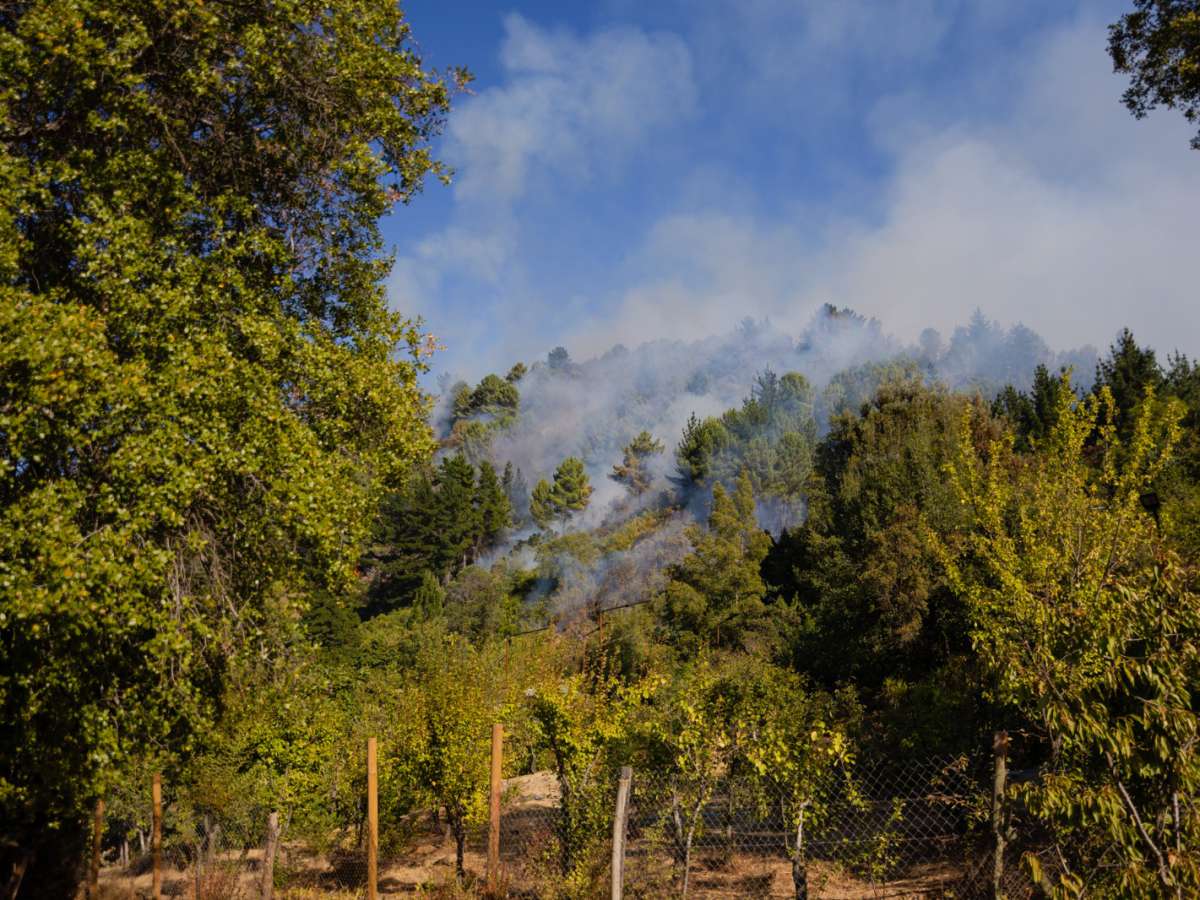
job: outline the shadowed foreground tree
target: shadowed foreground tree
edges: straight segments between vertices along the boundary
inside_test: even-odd
[[[240,4],[111,0],[43,0],[3,6],[0,19],[0,703],[0,882],[25,867],[24,896],[71,896],[83,816],[132,748],[168,760],[186,753],[220,693],[229,657],[246,648],[265,655],[316,591],[348,591],[376,495],[432,448],[416,378],[425,342],[414,324],[387,309],[378,220],[396,201],[409,201],[428,175],[446,175],[428,150],[448,108],[451,86],[421,66],[399,8],[388,0],[249,0]]]

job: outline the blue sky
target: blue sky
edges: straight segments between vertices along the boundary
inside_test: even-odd
[[[388,291],[393,307],[420,317],[447,349],[435,357],[434,369],[475,377],[563,344],[577,357],[658,337],[695,338],[729,330],[747,314],[796,329],[826,300],[875,316],[903,339],[931,324],[947,333],[977,306],[1006,326],[1022,321],[1060,348],[1088,343],[1105,346],[1123,324],[1162,351],[1200,352],[1200,302],[1188,273],[1195,250],[1192,216],[1200,191],[1200,153],[1188,149],[1189,127],[1171,110],[1137,123],[1119,104],[1123,81],[1111,73],[1104,30],[1127,3],[1013,0],[678,0],[499,4],[412,0],[404,5],[427,65],[467,65],[476,75],[471,95],[459,98],[438,151],[458,171],[453,187],[434,186],[384,223],[398,258]]]

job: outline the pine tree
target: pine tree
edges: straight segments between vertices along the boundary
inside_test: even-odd
[[[757,524],[752,486],[748,474],[742,473],[731,496],[719,482],[713,488],[712,505],[707,528],[694,527],[689,533],[694,551],[674,568],[664,598],[664,617],[684,646],[694,646],[698,642],[715,643],[721,646],[745,647],[762,625],[766,587],[761,575],[761,565],[770,548],[770,538]]]
[[[501,483],[504,491],[509,501],[513,526],[518,528],[526,526],[530,520],[530,493],[528,485],[521,469],[513,467],[512,462],[507,462],[505,468]]]
[[[1098,394],[1103,387],[1108,387],[1116,401],[1118,433],[1123,440],[1128,438],[1131,425],[1135,417],[1135,412],[1149,390],[1159,388],[1163,381],[1163,374],[1152,348],[1140,348],[1130,330],[1126,328],[1121,331],[1116,342],[1110,346],[1108,357],[1098,363],[1093,391]]]
[[[491,462],[485,460],[480,462],[475,505],[478,515],[479,527],[476,544],[476,554],[485,547],[493,546],[504,530],[512,524],[512,511],[511,504]]]
[[[535,522],[542,528],[547,528],[552,521],[557,520],[564,526],[571,515],[586,508],[593,490],[582,460],[576,457],[566,457],[555,470],[553,484],[542,478],[534,488],[530,504],[530,512]]]
[[[530,515],[539,528],[546,529],[555,517],[556,513],[553,501],[553,490],[551,484],[545,479],[540,479],[533,489],[530,502]]]
[[[475,504],[475,470],[462,455],[442,459],[436,478],[436,498],[429,519],[431,527],[430,539],[434,544],[433,551],[435,570],[445,582],[457,571],[468,563],[480,529],[480,516]]]
[[[635,496],[639,496],[649,489],[651,482],[651,475],[647,468],[646,462],[651,456],[663,453],[666,447],[647,431],[642,431],[624,449],[623,462],[613,466],[613,470],[609,477],[622,484]]]
[[[593,490],[582,460],[577,457],[566,457],[555,471],[551,498],[556,516],[564,525],[571,515],[586,508]]]
[[[428,620],[439,618],[444,613],[445,590],[434,573],[426,569],[421,572],[419,584],[412,598],[412,607],[421,619]]]

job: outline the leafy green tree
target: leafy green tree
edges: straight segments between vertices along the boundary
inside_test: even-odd
[[[514,526],[520,528],[526,526],[530,520],[530,512],[531,496],[526,480],[520,468],[515,468],[510,460],[506,463],[501,482],[502,487],[509,502]]]
[[[485,651],[476,650],[464,638],[449,635],[443,645],[422,647],[409,682],[398,699],[398,708],[405,709],[404,726],[392,752],[398,785],[428,807],[443,809],[456,846],[456,872],[459,879],[465,876],[464,857],[467,829],[486,820],[489,779],[490,737],[492,723],[499,720],[500,711],[497,694],[490,688],[492,666]]]
[[[421,571],[419,584],[413,595],[412,602],[412,607],[422,618],[433,619],[441,617],[445,609],[446,591],[436,576],[428,568]]]
[[[586,509],[593,489],[582,460],[577,457],[566,457],[555,470],[553,484],[542,478],[535,487],[531,497],[530,510],[532,516],[540,527],[545,528],[553,521],[558,521],[563,527],[572,515]]]
[[[505,380],[511,384],[518,384],[528,372],[527,366],[522,362],[518,362],[513,365],[505,376]]]
[[[624,448],[623,463],[614,465],[610,478],[622,484],[635,496],[639,496],[649,489],[652,475],[647,469],[647,461],[650,457],[665,452],[665,446],[647,431],[642,431]]]
[[[677,482],[684,486],[700,483],[710,476],[713,458],[730,443],[731,438],[720,420],[710,417],[699,421],[693,412],[686,424],[680,441],[676,448]]]
[[[797,829],[805,812],[812,816],[816,782],[832,765],[850,762],[851,754],[843,722],[838,722],[854,704],[845,703],[840,711],[830,696],[811,692],[799,675],[747,656],[718,657],[704,651],[661,684],[653,699],[654,714],[641,725],[653,758],[660,760],[670,775],[670,796],[659,798],[657,806],[670,807],[682,876],[681,897],[688,895],[692,848],[706,826],[704,812],[722,784],[727,792],[757,784],[764,803],[776,804],[782,797],[789,825]]]
[[[416,377],[426,344],[415,324],[388,310],[383,287],[389,268],[376,222],[395,202],[411,200],[428,175],[447,175],[429,152],[449,105],[451,85],[422,66],[398,6],[378,0],[219,3],[48,0],[6,7],[0,22],[0,463],[0,705],[0,842],[33,863],[25,888],[44,897],[70,894],[82,817],[126,752],[149,745],[185,752],[194,728],[207,720],[228,660],[252,635],[278,633],[314,588],[347,591],[378,493],[432,447]]]
[[[561,870],[574,894],[587,889],[591,866],[597,863],[596,851],[602,844],[608,824],[609,785],[614,770],[626,761],[613,753],[627,742],[633,717],[657,684],[655,676],[625,684],[610,676],[573,674],[557,679],[557,683],[541,684],[526,693],[533,747],[550,752],[561,795],[558,833]]]
[[[493,465],[485,459],[479,466],[475,503],[479,517],[479,529],[476,544],[476,557],[484,548],[493,546],[512,523],[512,509],[511,504]]]
[[[555,517],[555,511],[552,498],[552,486],[550,482],[543,478],[536,483],[531,494],[530,505],[530,515],[539,528],[547,529]]]
[[[1155,490],[1161,495],[1162,503],[1161,525],[1184,559],[1200,559],[1200,366],[1178,353],[1170,358],[1162,394],[1176,398],[1183,404],[1184,416],[1181,422],[1181,437],[1173,459],[1157,480]]]
[[[828,689],[853,677],[869,703],[888,718],[890,734],[903,748],[937,746],[951,752],[974,740],[980,711],[970,664],[970,649],[965,612],[927,538],[930,528],[949,542],[967,525],[967,518],[943,471],[955,454],[963,408],[980,406],[973,421],[975,445],[982,451],[1003,429],[976,400],[906,379],[885,383],[858,413],[839,416],[817,449],[815,473],[806,486],[807,518],[801,526],[780,536],[764,562],[764,573],[777,597],[794,600],[804,623],[784,636],[791,642],[794,664]],[[915,718],[917,709],[938,711]]]
[[[460,454],[444,457],[431,475],[427,472],[413,479],[408,487],[386,499],[377,525],[374,544],[366,560],[373,569],[368,612],[374,613],[410,603],[426,571],[436,576],[443,585],[486,550],[494,546],[512,522],[511,505],[493,465],[485,459],[477,470]]]
[[[969,607],[972,643],[987,671],[990,692],[1017,724],[1041,738],[1040,778],[1020,787],[1026,806],[1055,838],[1064,867],[1050,887],[1062,894],[1111,891],[1128,896],[1186,896],[1200,891],[1200,824],[1186,799],[1200,786],[1200,723],[1193,694],[1200,679],[1200,597],[1195,592],[1195,575],[1161,544],[1156,525],[1140,498],[1168,462],[1179,435],[1180,404],[1142,404],[1125,446],[1119,438],[1113,394],[1105,387],[1077,405],[1062,392],[1055,425],[1034,457],[1016,465],[1008,442],[996,441],[982,460],[974,449],[970,418],[964,418],[959,454],[950,467],[953,486],[973,519],[969,541],[943,550],[952,582]],[[1034,865],[1035,876],[1051,880]]]
[[[762,601],[767,591],[759,570],[770,547],[770,537],[757,525],[753,493],[748,476],[743,473],[731,497],[718,482],[713,488],[711,509],[706,528],[694,527],[688,533],[694,551],[670,570],[671,578],[660,601],[661,617],[672,640],[686,650],[705,645],[747,649],[761,646],[764,639],[765,607]]]
[[[1200,2],[1196,0],[1134,0],[1134,10],[1109,27],[1109,51],[1116,72],[1131,75],[1131,84],[1122,97],[1125,105],[1139,119],[1159,105],[1180,110],[1187,121],[1195,123],[1200,116]],[[1193,148],[1200,149],[1200,132],[1192,141]]]
[[[1139,408],[1148,392],[1157,392],[1163,382],[1163,374],[1153,349],[1139,346],[1129,329],[1123,329],[1110,349],[1107,357],[1098,362],[1093,392],[1097,394],[1106,389],[1110,392],[1116,405],[1116,413],[1119,436],[1124,440],[1128,438]]]
[[[442,458],[435,477],[436,499],[432,509],[426,512],[429,530],[434,537],[432,550],[435,569],[445,581],[469,562],[481,530],[480,508],[476,503],[476,476],[474,468],[462,455]]]
[[[1017,450],[1029,451],[1031,444],[1040,440],[1049,432],[1055,423],[1054,418],[1059,407],[1059,391],[1066,389],[1062,378],[1053,376],[1044,365],[1038,365],[1035,370],[1032,388],[1029,394],[1017,390],[1009,384],[997,396],[992,405],[993,416],[1006,418],[1012,425],[1016,438]]]

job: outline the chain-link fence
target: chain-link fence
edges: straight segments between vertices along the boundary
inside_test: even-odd
[[[804,786],[790,786],[755,776],[724,778],[711,783],[651,772],[635,775],[634,802],[628,827],[627,884],[630,896],[768,897],[960,896],[969,860],[978,847],[981,799],[978,782],[965,759],[940,759],[908,763],[875,762],[829,769]]]
[[[668,768],[633,769],[626,804],[620,807],[617,772],[597,771],[563,781],[547,770],[505,779],[498,794],[498,829],[476,816],[465,828],[460,858],[458,836],[444,809],[386,813],[378,825],[375,886],[380,896],[415,892],[436,896],[586,897],[610,896],[615,870],[626,897],[792,897],[835,898],[994,896],[996,872],[992,859],[990,761],[960,757],[904,761],[868,759],[852,765],[837,765],[792,785],[754,771],[688,775]],[[220,821],[168,800],[160,816],[159,895],[210,900],[353,898],[368,896],[371,823],[364,797],[361,816],[321,831],[301,830],[283,814],[262,810],[237,821]],[[101,833],[102,866],[96,893],[102,897],[142,898],[154,896],[153,827],[111,819]],[[1035,895],[1019,857],[1030,848],[1012,846],[999,875],[1008,898]],[[495,866],[488,855],[495,840]]]

